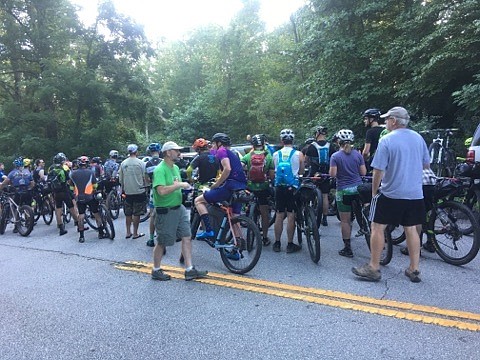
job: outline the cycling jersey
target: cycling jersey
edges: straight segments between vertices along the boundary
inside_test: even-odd
[[[194,169],[198,168],[198,174],[199,176],[198,181],[203,184],[204,184],[211,180],[216,178],[219,168],[219,163],[217,158],[213,155],[209,154],[209,152],[203,152],[193,159],[190,165],[191,168]]]

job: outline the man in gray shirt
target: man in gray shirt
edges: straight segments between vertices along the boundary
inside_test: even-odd
[[[410,259],[410,266],[405,271],[405,275],[413,282],[420,282],[419,262],[420,250],[420,241],[416,226],[422,224],[425,218],[425,210],[422,187],[422,177],[423,169],[429,167],[430,160],[426,143],[420,135],[407,127],[410,118],[408,112],[402,107],[394,107],[380,117],[386,118],[386,125],[390,133],[382,138],[378,146],[372,165],[373,170],[372,199],[370,211],[371,229],[371,258],[369,264],[352,268],[352,272],[358,276],[374,281],[378,281],[382,278],[379,268],[380,257],[385,243],[384,232],[387,224],[400,224],[404,227]],[[381,183],[381,192],[378,191]]]
[[[122,162],[118,171],[119,181],[126,196],[125,201],[124,210],[126,218],[126,239],[131,238],[135,239],[146,235],[138,232],[140,220],[140,216],[145,213],[147,201],[146,194],[145,163],[137,158],[138,145],[130,144],[127,149],[130,156]],[[133,235],[132,232],[132,223],[133,225]]]

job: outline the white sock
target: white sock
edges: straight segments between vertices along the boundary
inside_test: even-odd
[[[160,270],[160,267],[156,268],[157,267],[153,267],[153,271],[157,271]]]
[[[190,271],[195,267],[192,266],[190,266],[186,268],[186,271]]]

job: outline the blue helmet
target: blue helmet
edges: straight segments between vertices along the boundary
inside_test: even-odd
[[[13,161],[13,165],[16,167],[22,167],[24,166],[23,157],[19,157],[17,158]]]
[[[151,143],[148,147],[148,151],[151,153],[152,152],[160,152],[161,146],[159,143]]]

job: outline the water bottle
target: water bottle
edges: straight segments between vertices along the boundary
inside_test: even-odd
[[[450,224],[450,220],[447,213],[442,209],[440,208],[438,209],[437,210],[437,218],[441,221],[442,225],[446,226]]]

